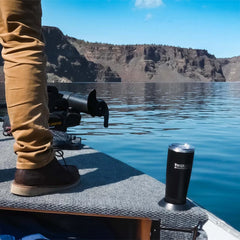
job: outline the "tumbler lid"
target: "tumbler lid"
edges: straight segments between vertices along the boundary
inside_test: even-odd
[[[169,149],[175,152],[186,153],[190,153],[194,152],[194,147],[191,145],[187,143],[174,143],[170,145],[169,144]]]

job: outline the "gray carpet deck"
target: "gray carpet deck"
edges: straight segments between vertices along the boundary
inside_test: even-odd
[[[13,208],[31,211],[56,212],[76,214],[89,214],[111,216],[117,216],[143,218],[157,220],[161,219],[162,223],[167,226],[182,227],[192,227],[196,226],[198,222],[207,220],[207,216],[199,207],[193,206],[188,211],[171,211],[159,206],[159,201],[163,199],[165,192],[165,185],[149,176],[111,157],[86,146],[81,150],[65,150],[64,155],[68,164],[73,164],[77,166],[81,175],[81,183],[76,187],[65,192],[43,196],[33,197],[22,197],[16,196],[10,193],[10,187],[15,171],[16,156],[13,152],[13,139],[2,136],[0,138],[0,209]]]

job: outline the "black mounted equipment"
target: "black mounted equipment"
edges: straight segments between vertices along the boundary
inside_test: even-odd
[[[102,115],[104,118],[104,127],[108,127],[109,115],[109,110],[107,105],[105,101],[101,99],[97,99],[96,96],[96,91],[94,88],[89,94],[87,98],[82,98],[79,94],[70,92],[59,92],[62,94],[63,98],[67,100],[69,106],[72,110],[73,111],[81,112],[89,114],[93,117],[97,116],[101,117]]]

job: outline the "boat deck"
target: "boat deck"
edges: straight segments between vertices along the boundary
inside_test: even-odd
[[[164,184],[120,161],[87,146],[83,146],[81,150],[64,150],[64,156],[68,164],[77,165],[81,176],[81,183],[74,188],[64,192],[52,194],[44,196],[28,197],[22,197],[16,196],[10,193],[10,186],[14,176],[16,160],[16,156],[13,152],[13,139],[9,137],[0,136],[0,210],[32,212],[75,215],[94,217],[101,217],[138,220],[139,224],[138,235],[137,239],[150,239],[151,223],[160,221],[162,226],[169,228],[179,228],[188,229],[195,228],[200,222],[205,223],[209,217],[203,209],[189,202],[191,207],[187,210],[183,211],[173,211],[160,206],[159,203],[164,198],[165,188]],[[192,239],[192,232],[188,238]]]

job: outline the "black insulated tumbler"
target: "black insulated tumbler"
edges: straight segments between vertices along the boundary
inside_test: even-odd
[[[173,204],[186,204],[186,198],[190,179],[191,175],[193,161],[194,155],[194,148],[190,145],[186,143],[184,144],[174,143],[169,146],[168,151],[167,166],[166,179],[166,183],[165,202]]]

